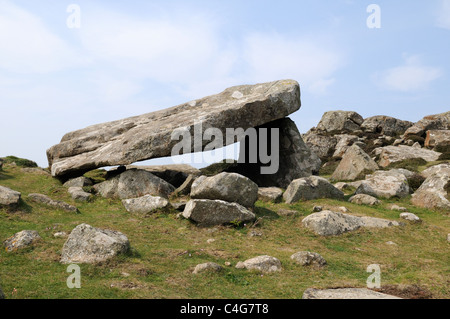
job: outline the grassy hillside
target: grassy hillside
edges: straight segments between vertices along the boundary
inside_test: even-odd
[[[127,213],[119,200],[110,200],[97,197],[90,203],[74,203],[60,182],[46,175],[23,172],[20,167],[6,166],[0,174],[0,184],[21,192],[23,200],[19,210],[13,213],[0,208],[0,241],[4,240],[22,230],[37,230],[44,240],[32,248],[12,253],[0,252],[0,283],[7,298],[296,298],[300,298],[306,288],[351,287],[366,287],[367,267],[372,264],[381,264],[382,285],[395,292],[401,290],[402,285],[418,285],[416,295],[438,298],[450,298],[450,263],[449,244],[446,238],[450,230],[449,213],[415,208],[407,200],[384,202],[381,207],[373,208],[329,200],[320,200],[292,205],[257,202],[255,211],[262,220],[257,226],[249,225],[240,228],[224,227],[201,229],[186,220],[177,218],[176,212],[158,213],[147,217]],[[81,289],[67,289],[67,266],[59,263],[60,253],[66,239],[53,238],[53,234],[58,231],[69,232],[80,223],[87,223],[95,227],[117,230],[127,235],[133,248],[129,254],[100,265],[81,265]],[[320,238],[301,226],[302,218],[312,213],[312,206],[319,205],[329,208],[345,206],[354,214],[399,220],[399,213],[387,209],[394,202],[409,209],[423,220],[422,224],[409,224],[404,227],[384,230],[362,230],[337,237]],[[235,269],[236,263],[265,253],[281,260],[284,270],[280,273],[267,275]],[[73,214],[48,208],[28,201],[26,196],[34,191],[78,206],[80,214]],[[291,254],[303,250],[317,252],[327,260],[328,266],[321,270],[302,267],[290,260]],[[193,275],[192,271],[197,264],[210,261],[223,265],[228,261],[233,266],[224,266],[222,273]],[[280,217],[275,213],[282,208],[298,211],[296,216]],[[254,230],[263,236],[249,236]],[[388,240],[398,245],[387,245]],[[207,244],[208,238],[216,241]]]

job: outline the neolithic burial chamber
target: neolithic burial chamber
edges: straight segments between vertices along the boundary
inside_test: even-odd
[[[227,136],[227,129],[243,129],[246,133],[249,128],[266,128],[269,132],[268,145],[263,145],[258,132],[257,141],[258,146],[251,151],[261,152],[261,147],[270,153],[273,142],[270,135],[271,128],[279,128],[278,145],[279,162],[276,172],[271,172],[264,177],[259,174],[258,168],[270,165],[258,158],[256,163],[249,163],[253,156],[246,156],[248,162],[237,164],[240,173],[254,179],[261,186],[275,186],[286,187],[294,179],[311,175],[319,169],[320,161],[304,143],[296,126],[287,116],[299,110],[301,105],[299,84],[292,80],[281,80],[273,82],[253,85],[236,86],[227,89],[221,93],[196,100],[163,110],[111,122],[99,124],[65,134],[60,143],[47,150],[47,156],[52,176],[62,179],[66,179],[83,175],[85,172],[98,168],[110,166],[123,166],[146,160],[171,156],[174,148],[180,144],[180,136],[189,137],[189,146],[183,149],[184,153],[203,152],[206,146],[211,144],[211,140],[194,138],[199,132],[202,137],[206,130],[213,128],[221,132],[223,137]],[[225,138],[220,142],[222,147],[245,140],[246,136],[237,134],[232,140]],[[249,144],[256,142],[251,140],[247,143],[241,143],[241,150],[249,150]],[[179,139],[173,139],[174,133]],[[240,162],[244,160],[241,153]]]

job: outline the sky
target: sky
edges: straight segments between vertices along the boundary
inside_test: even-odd
[[[386,115],[415,122],[427,115],[450,111],[450,0],[413,1],[315,0],[229,0],[225,1],[153,0],[142,1],[70,0],[0,0],[0,156],[13,155],[34,160],[42,167],[47,167],[46,150],[59,142],[65,133],[91,125],[142,114],[162,109],[220,92],[230,86],[261,83],[283,79],[294,79],[301,85],[302,108],[291,116],[303,134],[319,122],[324,112],[332,110],[354,110],[364,117]],[[166,163],[168,159],[152,160],[152,164]]]

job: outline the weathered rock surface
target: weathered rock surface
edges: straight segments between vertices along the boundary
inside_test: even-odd
[[[366,194],[375,197],[380,198],[384,198],[388,199],[393,197],[397,197],[401,198],[405,197],[409,195],[410,191],[406,177],[402,174],[389,171],[378,171],[373,174],[366,177],[366,180],[363,181],[356,191],[356,194]]]
[[[77,213],[78,211],[77,207],[74,206],[61,201],[54,200],[47,196],[42,194],[37,194],[33,193],[28,195],[28,199],[36,203],[38,203],[46,205],[54,208],[63,210],[68,212]]]
[[[92,199],[92,194],[89,193],[84,191],[82,187],[69,187],[68,191],[71,196],[73,200],[77,201],[86,202]]]
[[[401,120],[387,116],[376,116],[365,119],[361,126],[362,130],[369,133],[377,133],[393,137],[398,136],[404,134],[407,129],[411,127],[414,123],[406,121]]]
[[[273,187],[269,187],[267,188],[259,188],[258,191],[258,199],[263,201],[267,201],[278,202],[282,200],[283,191],[281,188]]]
[[[425,147],[432,149],[446,149],[450,152],[450,130],[429,130],[431,131],[427,131],[427,136],[425,142]]]
[[[202,124],[202,135],[206,129],[213,127],[220,129],[225,137],[227,128],[241,128],[246,129],[259,126],[272,121],[283,118],[296,111],[300,108],[300,91],[298,83],[292,80],[283,80],[274,82],[254,85],[235,86],[227,89],[222,93],[186,103],[167,109],[121,120],[95,125],[66,134],[62,139],[60,143],[50,148],[47,152],[48,161],[53,176],[62,177],[73,175],[79,176],[84,172],[100,167],[122,165],[129,165],[136,162],[154,158],[170,156],[174,146],[178,144],[180,140],[172,140],[171,136],[175,131],[193,136],[195,121]],[[204,140],[203,148],[211,142]]]
[[[265,255],[260,256],[250,259],[243,262],[239,262],[236,266],[236,268],[241,269],[253,270],[261,272],[266,273],[278,272],[282,270],[282,266],[281,262],[277,258]]]
[[[363,194],[357,194],[359,195],[352,196],[348,201],[354,204],[363,205],[376,206],[381,204],[381,201],[376,198],[369,195]]]
[[[290,257],[293,260],[297,263],[303,266],[310,266],[310,265],[314,266],[318,268],[324,267],[327,263],[325,259],[319,254],[311,252],[306,251],[302,251],[294,254]]]
[[[21,197],[21,193],[13,190],[9,188],[2,186],[0,186],[0,205],[7,206],[11,207],[16,206],[19,204]]]
[[[304,293],[302,299],[402,299],[397,297],[377,292],[364,288],[341,288],[339,289],[327,289],[323,290],[313,289],[307,289]]]
[[[280,187],[285,188],[296,178],[306,177],[319,172],[321,161],[317,155],[310,150],[303,140],[301,135],[295,123],[290,118],[284,118],[257,127],[257,142],[246,139],[241,141],[240,157],[237,166],[232,168],[229,172],[234,172],[248,177],[261,187]],[[275,144],[271,141],[277,137],[272,135],[272,129],[278,129],[279,135],[278,159],[274,157],[277,150],[271,151],[271,147]],[[268,152],[272,152],[270,163],[262,163],[260,156],[261,154],[265,154]],[[261,140],[261,130],[267,131],[267,139]],[[260,145],[265,145],[266,149],[262,150]],[[256,160],[256,164],[251,162]],[[249,152],[257,152],[252,154]]]
[[[93,184],[91,180],[90,179],[83,176],[80,177],[71,179],[64,183],[63,187],[64,186],[68,188],[73,187],[79,187],[92,186]]]
[[[356,145],[352,145],[354,146],[349,147],[343,157],[331,178],[333,180],[340,180],[353,181],[361,177],[361,174],[365,173],[367,174],[376,171],[379,167],[372,158],[359,147]]]
[[[127,199],[121,200],[126,210],[131,213],[135,213],[146,214],[151,213],[159,209],[163,209],[168,207],[170,203],[166,198],[158,197],[149,195],[145,195],[145,196],[137,198],[131,199]]]
[[[61,263],[65,264],[76,263],[85,264],[83,263],[93,264],[105,261],[117,255],[125,253],[129,250],[130,246],[128,238],[123,234],[117,231],[98,229],[86,224],[81,224],[72,231],[62,249]]]
[[[205,272],[220,272],[223,268],[223,267],[217,264],[212,262],[210,262],[206,263],[200,264],[196,266],[193,272],[193,274],[197,274]]]
[[[413,195],[411,201],[415,206],[426,208],[434,209],[436,208],[450,210],[450,203],[448,193],[448,189],[450,181],[450,174],[441,174],[435,173],[427,178],[423,184],[416,191]]]
[[[239,174],[233,173],[221,173],[212,177],[200,178],[195,181],[191,187],[191,198],[196,199],[200,199],[221,200],[229,202],[234,202],[246,207],[253,207],[258,197],[258,185],[248,178]]]
[[[116,198],[125,199],[142,197],[146,195],[159,196],[167,198],[175,189],[172,185],[151,173],[144,170],[134,169],[130,169],[101,183],[94,186],[94,189],[102,196],[108,198]]]
[[[195,199],[188,202],[183,212],[183,216],[188,219],[192,220],[202,227],[208,227],[232,223],[239,222],[248,222],[255,221],[256,215],[244,207],[236,203],[231,203],[220,200]]]
[[[16,251],[21,249],[26,248],[32,245],[38,241],[42,239],[37,231],[29,230],[24,230],[16,234],[4,241],[3,245],[4,245],[6,251],[9,252]]]
[[[317,126],[317,129],[332,134],[349,132],[350,133],[360,129],[360,127],[364,120],[361,115],[355,112],[351,111],[331,111],[325,113]]]
[[[450,130],[450,112],[440,114],[425,116],[423,119],[416,123],[405,132],[404,137],[405,140],[412,136],[425,137],[426,131],[433,130]]]
[[[437,152],[430,150],[425,149],[421,149],[410,146],[401,145],[399,146],[389,146],[378,148],[374,150],[375,155],[379,155],[380,159],[378,163],[380,167],[386,167],[394,163],[409,159],[421,158],[428,162],[437,161],[442,153]]]
[[[332,185],[329,181],[324,178],[316,176],[310,176],[312,177],[302,178],[293,181],[289,186],[283,195],[283,197],[286,203],[291,204],[297,202],[301,200],[310,200],[322,198],[329,198],[341,200],[344,198],[344,193]]]
[[[333,158],[337,158],[338,159],[343,157],[346,152],[352,145],[359,140],[358,136],[343,134],[341,135],[336,135],[338,142],[336,145],[334,155],[333,153]]]
[[[318,235],[323,236],[336,236],[348,232],[355,231],[362,227],[371,228],[383,228],[395,226],[400,226],[398,222],[382,219],[370,217],[361,217],[330,211],[324,211],[312,214],[302,220],[303,226],[309,229]]]
[[[173,193],[175,195],[189,195],[191,191],[191,188],[193,183],[197,177],[198,176],[194,175],[190,174],[183,183],[183,184],[176,189]]]
[[[405,212],[400,214],[400,218],[404,219],[411,222],[417,223],[421,222],[421,219],[416,215],[411,213]]]
[[[125,168],[130,169],[139,169],[147,171],[151,173],[164,180],[175,187],[179,187],[185,182],[189,175],[197,176],[201,175],[200,170],[190,165],[184,164],[175,164],[171,165],[164,165],[146,166],[142,166],[130,165]]]
[[[450,177],[450,164],[446,163],[443,164],[435,165],[421,172],[421,175],[426,178],[436,174],[441,176],[444,175],[449,175]]]
[[[313,129],[306,133],[303,137],[306,144],[311,150],[314,153],[321,159],[326,159],[332,156],[335,151],[336,146],[338,141],[336,137],[332,136],[328,136],[320,135],[317,131]]]

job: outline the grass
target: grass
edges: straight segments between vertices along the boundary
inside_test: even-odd
[[[293,205],[257,202],[255,211],[260,221],[257,226],[199,228],[186,220],[177,218],[176,214],[163,212],[144,217],[127,213],[120,201],[96,197],[91,203],[74,203],[60,182],[48,176],[22,172],[20,167],[6,165],[0,175],[0,184],[21,192],[23,200],[18,211],[12,212],[0,207],[0,241],[22,230],[38,230],[43,240],[32,248],[12,253],[0,252],[0,283],[7,298],[222,298],[256,298],[299,299],[307,288],[350,287],[365,287],[368,275],[366,268],[373,263],[381,265],[383,285],[418,285],[430,291],[434,298],[450,298],[450,266],[449,243],[445,240],[450,228],[448,212],[426,210],[411,206],[408,199],[385,201],[378,207],[361,206],[328,199],[297,203]],[[117,230],[127,235],[133,248],[130,253],[99,265],[81,265],[81,289],[67,289],[66,282],[68,277],[67,266],[58,263],[65,240],[52,237],[56,231],[69,232],[80,223],[87,223],[95,227]],[[318,205],[332,210],[344,205],[354,214],[399,220],[399,213],[388,209],[393,203],[407,208],[423,220],[422,224],[409,224],[404,227],[382,230],[364,230],[328,238],[319,237],[302,227],[301,220],[312,212],[312,207]],[[265,254],[281,259],[284,270],[280,273],[265,275],[234,268],[237,262]],[[77,205],[81,214],[71,214],[29,202],[26,195],[36,192]],[[317,252],[327,260],[328,266],[321,270],[298,266],[289,258],[293,253],[304,250]],[[223,265],[228,261],[232,264],[220,273],[193,275],[192,271],[197,264],[211,261]],[[280,208],[298,211],[297,216],[283,217],[275,214]],[[248,235],[255,229],[263,235],[252,237]],[[398,246],[386,245],[391,240]],[[212,238],[216,240],[208,245],[207,240]]]

